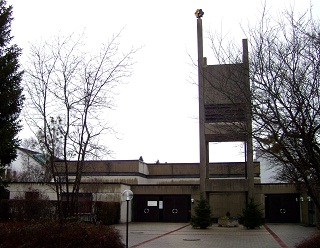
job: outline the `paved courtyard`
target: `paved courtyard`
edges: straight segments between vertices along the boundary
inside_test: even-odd
[[[163,247],[187,248],[204,247],[233,247],[260,248],[293,247],[302,240],[314,234],[320,232],[314,227],[305,227],[298,224],[268,224],[258,229],[252,230],[247,230],[241,226],[237,227],[218,227],[216,223],[208,229],[204,230],[194,229],[187,223],[129,223],[128,238],[128,246],[132,248]],[[114,226],[121,231],[124,244],[126,241],[126,224],[120,224]]]

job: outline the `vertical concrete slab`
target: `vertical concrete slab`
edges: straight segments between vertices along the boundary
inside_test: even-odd
[[[206,197],[205,188],[205,183],[207,176],[207,162],[208,158],[207,151],[208,150],[207,145],[205,138],[205,119],[204,96],[204,91],[203,68],[204,61],[203,56],[203,38],[202,19],[197,17],[197,30],[198,52],[198,76],[199,110],[199,134],[200,156],[200,163],[199,167],[200,177],[200,190],[204,197]]]

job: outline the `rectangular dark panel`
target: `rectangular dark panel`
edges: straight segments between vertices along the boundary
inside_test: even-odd
[[[133,199],[133,203],[134,221],[141,222],[155,222],[159,221],[159,196],[157,195],[135,195]]]
[[[190,221],[191,201],[191,197],[188,195],[166,195],[168,196],[163,196],[163,221],[168,222],[188,222]]]
[[[300,222],[300,212],[299,201],[296,199],[300,199],[298,194],[267,194],[265,198],[266,217],[267,221],[267,222],[274,223],[296,223]]]
[[[206,123],[227,122],[245,122],[246,118],[245,111],[245,105],[243,104],[206,104],[205,107],[205,121]]]

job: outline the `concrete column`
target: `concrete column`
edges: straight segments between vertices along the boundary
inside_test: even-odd
[[[246,88],[246,106],[247,104],[246,113],[247,130],[246,151],[246,155],[245,153],[246,159],[247,172],[248,188],[248,198],[253,198],[254,196],[254,179],[253,158],[253,151],[252,132],[251,101],[250,83],[249,72],[249,66],[248,47],[248,43],[247,39],[243,39],[242,44],[243,42],[243,53],[244,75],[244,82],[247,87]]]
[[[199,98],[199,137],[200,159],[200,166],[199,170],[200,174],[200,191],[206,199],[206,189],[205,184],[207,176],[207,146],[205,138],[205,119],[204,96],[204,87],[203,66],[204,62],[203,53],[203,38],[202,19],[198,17],[197,22],[197,29],[198,51],[198,76]]]

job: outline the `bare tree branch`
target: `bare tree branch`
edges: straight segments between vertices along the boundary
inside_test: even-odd
[[[120,32],[112,37],[110,41],[100,49],[97,54],[84,53],[83,35],[76,37],[72,35],[65,37],[57,37],[51,41],[45,42],[37,46],[31,46],[30,64],[26,71],[27,75],[25,82],[28,99],[28,117],[27,121],[37,135],[38,141],[43,147],[46,153],[50,155],[51,170],[55,182],[58,199],[61,199],[62,194],[66,193],[68,205],[67,215],[74,215],[77,211],[77,199],[80,187],[82,172],[85,160],[89,158],[96,158],[108,153],[108,149],[98,143],[102,135],[111,128],[103,114],[108,109],[112,107],[113,99],[113,89],[132,74],[133,56],[138,49],[132,48],[123,54],[119,50]],[[70,179],[70,172],[75,170],[69,166],[69,160],[76,160],[75,178]],[[63,161],[63,167],[61,162],[57,163],[58,158]]]

